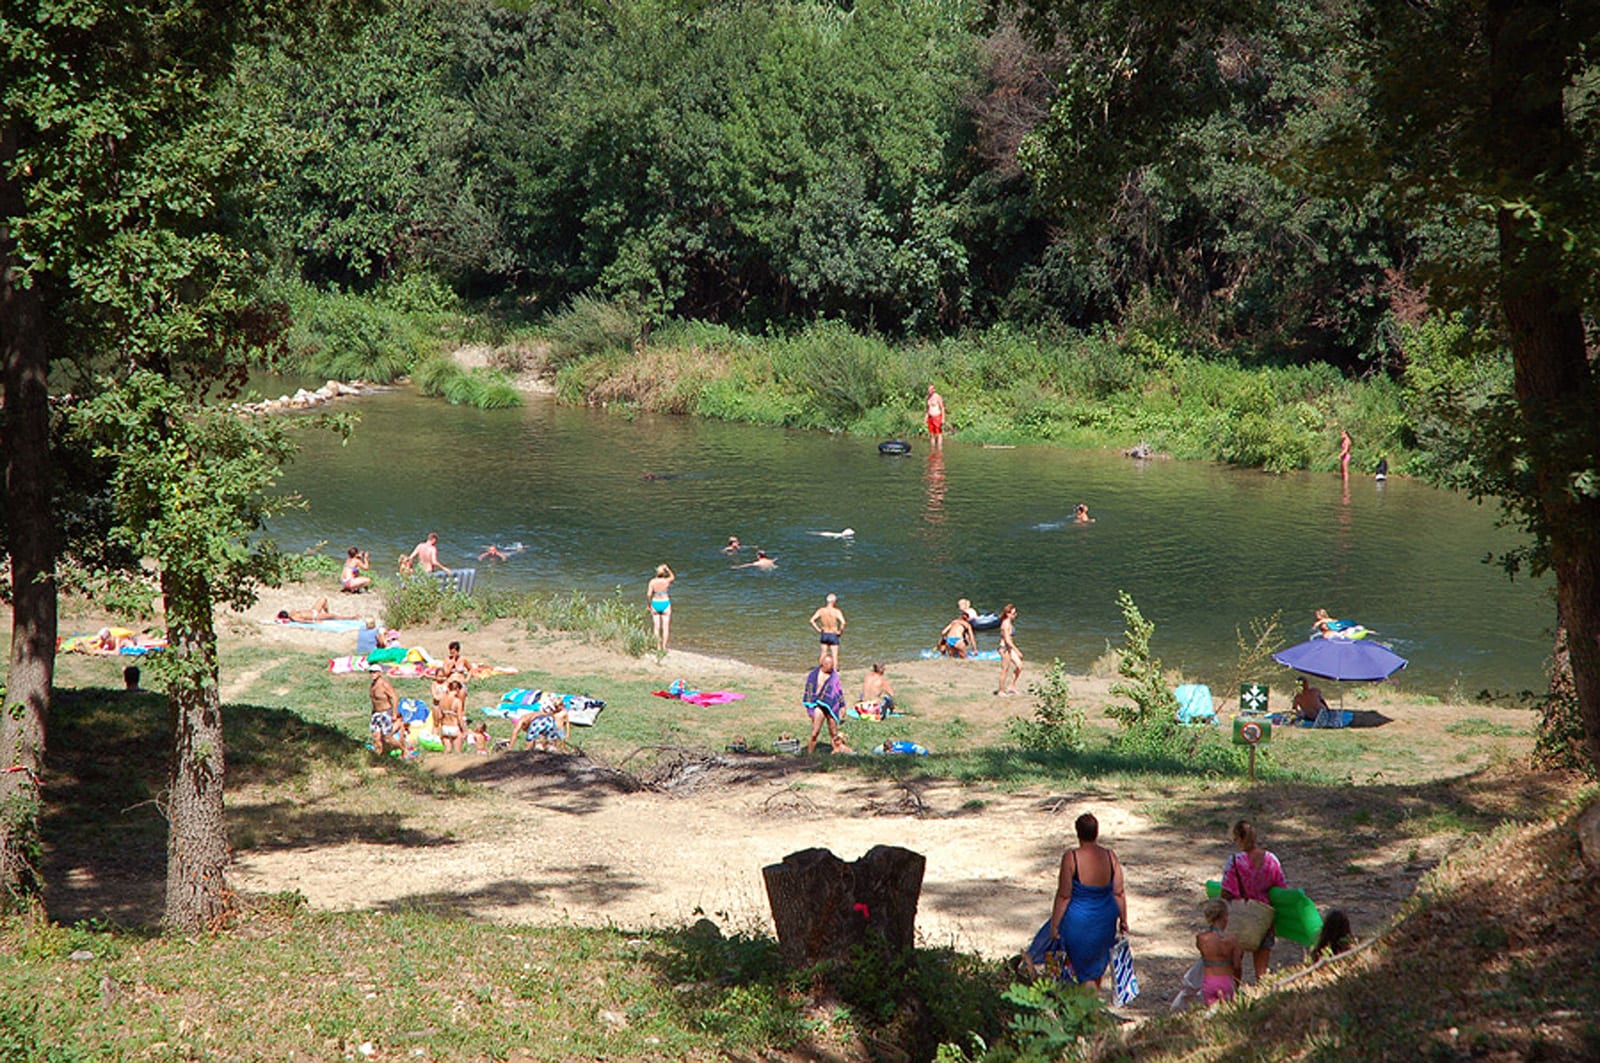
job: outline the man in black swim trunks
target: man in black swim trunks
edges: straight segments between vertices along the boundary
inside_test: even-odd
[[[824,606],[817,609],[810,618],[810,625],[819,633],[821,648],[819,655],[819,663],[824,660],[831,661],[833,671],[837,672],[839,668],[839,647],[846,620],[844,614],[836,607],[837,596],[829,592]]]

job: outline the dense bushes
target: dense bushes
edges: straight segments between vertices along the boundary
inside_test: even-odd
[[[1347,428],[1366,454],[1387,454],[1392,468],[1402,472],[1410,456],[1405,392],[1382,378],[1351,382],[1329,366],[1252,368],[1191,353],[1141,334],[1030,330],[1007,326],[935,341],[895,344],[824,321],[785,336],[759,340],[713,326],[675,322],[660,329],[648,347],[570,360],[557,378],[564,401],[625,406],[729,420],[890,436],[917,430],[926,384],[936,383],[950,407],[949,430],[958,438],[983,442],[1051,441],[1080,446],[1126,447],[1142,440],[1177,457],[1226,461],[1276,470],[1336,468],[1338,430]]]

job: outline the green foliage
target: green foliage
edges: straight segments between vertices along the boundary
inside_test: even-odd
[[[424,395],[443,397],[453,405],[465,405],[481,409],[507,408],[522,405],[522,398],[516,388],[500,374],[489,371],[464,370],[447,356],[438,355],[428,358],[416,367],[412,378]]]
[[[1421,453],[1416,470],[1432,479],[1455,487],[1468,487],[1484,473],[1478,435],[1493,406],[1510,396],[1512,384],[1511,357],[1482,326],[1475,325],[1469,314],[1434,314],[1401,330],[1400,341],[1408,362],[1402,393],[1408,424]]]
[[[579,634],[592,641],[613,646],[632,656],[641,656],[655,644],[648,619],[619,586],[611,597],[595,599],[580,591],[546,594],[501,591],[484,585],[473,596],[464,595],[431,577],[415,576],[385,588],[386,598],[385,625],[396,628],[414,627],[441,621],[452,624],[470,616],[486,623],[505,616],[520,620],[530,631],[545,629]]]
[[[1187,764],[1194,770],[1211,776],[1236,773],[1242,760],[1240,752],[1213,726],[1179,724],[1176,719],[1177,701],[1149,647],[1155,624],[1145,619],[1128,593],[1119,591],[1118,602],[1124,617],[1125,632],[1118,658],[1119,681],[1111,686],[1111,693],[1128,699],[1132,704],[1107,706],[1107,715],[1117,721],[1120,729],[1113,741],[1114,750],[1134,761],[1155,764],[1176,762]]]
[[[246,55],[234,80],[233,106],[271,143],[266,221],[276,245],[295,255],[308,278],[339,283],[366,283],[418,265],[452,279],[465,280],[480,272],[514,268],[492,188],[474,174],[471,161],[476,127],[469,94],[484,72],[473,65],[475,37],[511,18],[501,7],[479,0],[402,0],[371,16],[352,41],[330,37],[310,48],[273,47]]]
[[[96,456],[117,459],[110,484],[119,522],[111,534],[140,557],[154,559],[164,579],[202,579],[215,591],[217,601],[241,610],[254,602],[259,585],[276,585],[286,575],[284,557],[258,533],[271,515],[290,503],[268,494],[293,452],[286,419],[241,416],[226,408],[194,402],[181,387],[151,371],[136,370],[120,380],[102,380],[100,393],[73,411],[75,429],[94,443]],[[160,670],[174,654],[165,654],[151,660]],[[194,618],[168,617],[185,624]]]
[[[608,300],[586,295],[579,295],[571,299],[563,310],[549,319],[544,326],[544,331],[552,346],[552,362],[555,367],[593,355],[629,350],[644,332],[641,312],[626,300]]]
[[[448,623],[458,621],[472,609],[472,599],[428,575],[418,575],[407,578],[403,578],[391,587],[385,587],[385,603],[384,624],[390,628],[401,629],[420,626],[440,621]]]
[[[1178,704],[1163,675],[1159,659],[1151,656],[1150,641],[1155,629],[1153,623],[1145,619],[1130,595],[1119,591],[1117,600],[1124,619],[1124,636],[1118,660],[1118,672],[1122,679],[1111,687],[1111,694],[1129,699],[1132,705],[1115,705],[1107,708],[1107,714],[1126,730],[1136,729],[1154,722],[1174,719]]]
[[[940,1044],[936,1059],[943,1063],[1052,1063],[1067,1058],[1082,1040],[1111,1028],[1113,1021],[1094,987],[1086,984],[1064,983],[1048,979],[1029,983],[1012,983],[1002,996],[1015,1009],[1007,1023],[1005,1035],[992,1045],[975,1036],[973,1055],[951,1042]]]
[[[1084,748],[1084,712],[1071,704],[1069,677],[1060,659],[1054,659],[1042,680],[1028,684],[1029,693],[1037,699],[1033,718],[1012,718],[1007,724],[1007,734],[1024,749],[1043,752],[1058,751],[1078,752]]]
[[[281,286],[278,293],[286,298],[292,326],[288,334],[284,368],[325,378],[386,383],[410,373],[420,358],[439,346],[418,318],[377,299],[336,292],[321,292],[306,284],[290,283]]]

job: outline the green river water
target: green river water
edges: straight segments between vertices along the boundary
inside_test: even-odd
[[[310,506],[274,520],[273,534],[288,547],[361,545],[385,571],[429,530],[438,530],[445,564],[474,566],[496,586],[609,594],[619,586],[644,609],[645,582],[659,561],[674,567],[673,647],[798,670],[815,662],[816,640],[806,620],[831,590],[849,619],[841,660],[853,675],[871,658],[902,661],[929,647],[961,596],[985,610],[1016,602],[1018,641],[1034,673],[1053,656],[1081,672],[1121,634],[1116,592],[1125,588],[1157,627],[1152,648],[1166,666],[1205,681],[1228,681],[1237,661],[1235,629],[1281,609],[1288,643],[1305,638],[1314,607],[1360,621],[1412,663],[1391,682],[1440,695],[1540,688],[1554,610],[1543,584],[1509,580],[1483,557],[1512,542],[1489,508],[1412,481],[1315,474],[1279,476],[1218,466],[1041,447],[985,448],[950,439],[938,454],[918,438],[909,457],[881,457],[876,440],[656,416],[615,416],[531,395],[524,409],[465,410],[399,390],[344,402],[362,421],[349,445],[310,432],[284,484]],[[778,559],[774,571],[735,570],[720,549],[730,534]],[[481,564],[474,558],[489,543],[526,545],[505,563]],[[1072,506],[1088,503],[1096,523],[1071,525]],[[1270,665],[1260,677],[1284,687],[1289,673]],[[852,540],[816,535],[849,527]]]

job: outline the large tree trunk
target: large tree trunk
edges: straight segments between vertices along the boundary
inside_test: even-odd
[[[40,327],[37,290],[22,285],[10,230],[0,223],[0,387],[4,390],[0,413],[0,459],[4,466],[4,504],[12,579],[12,635],[3,709],[0,713],[0,907],[10,907],[40,895],[38,867],[39,774],[43,760],[57,638],[57,603],[54,577],[56,534],[50,503],[52,468],[50,456],[48,389],[49,356]],[[23,214],[21,188],[16,182],[0,179],[0,219]],[[16,150],[13,128],[0,127],[0,172],[8,171]]]
[[[860,948],[884,952],[889,959],[914,947],[916,914],[926,858],[902,847],[875,846],[859,860],[849,865],[826,849],[808,849],[787,855],[782,862],[762,868],[782,956],[787,964],[800,969],[819,963],[847,963]]]
[[[1502,206],[1497,215],[1500,267],[1500,303],[1514,360],[1514,386],[1529,456],[1534,463],[1537,503],[1546,530],[1561,619],[1567,627],[1573,681],[1585,730],[1585,753],[1600,768],[1600,530],[1600,498],[1571,481],[1575,475],[1593,470],[1600,451],[1600,390],[1587,355],[1582,319],[1582,294],[1571,288],[1585,272],[1570,267],[1557,224],[1549,226],[1523,210]],[[1571,51],[1563,0],[1490,0],[1485,9],[1491,61],[1490,112],[1496,167],[1509,178],[1506,198],[1524,196],[1537,207],[1541,187],[1558,184],[1572,168],[1574,149],[1564,107]]]
[[[164,924],[168,931],[214,930],[233,911],[233,896],[225,878],[229,854],[224,813],[225,759],[211,590],[206,575],[165,571],[162,578],[167,618],[168,649],[175,672],[168,695],[174,737],[167,800],[169,831]]]

